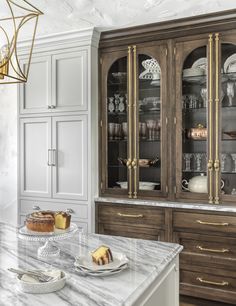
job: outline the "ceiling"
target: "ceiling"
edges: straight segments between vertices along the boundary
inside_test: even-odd
[[[40,18],[39,24],[37,32],[37,36],[63,32],[73,30],[86,28],[94,26],[100,28],[101,30],[143,24],[196,15],[212,12],[236,8],[236,4],[235,0],[219,1],[221,0],[154,0],[49,0],[27,0],[45,13]],[[0,0],[0,15],[3,16],[6,10],[5,5],[5,0]],[[23,38],[27,38],[27,32]]]

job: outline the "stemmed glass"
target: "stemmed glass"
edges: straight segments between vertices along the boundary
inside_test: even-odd
[[[234,83],[232,82],[227,82],[227,94],[229,101],[229,106],[232,106],[233,103],[232,103],[234,95]]]
[[[225,164],[227,156],[228,155],[224,153],[222,154],[221,155],[221,171],[224,172],[225,170]]]
[[[147,120],[146,123],[147,123],[148,133],[148,140],[152,140],[153,138],[153,129],[155,128],[156,122],[155,120]]]
[[[200,172],[201,170],[202,158],[202,154],[200,153],[196,153],[192,155],[194,155],[194,158],[196,162],[197,168],[196,166],[196,171]]]
[[[188,171],[187,172],[191,171],[191,159],[193,154],[191,153],[184,153],[183,156],[185,163],[185,167],[184,171]]]
[[[203,107],[206,107],[207,103],[207,88],[201,88],[201,90],[200,94],[202,98],[203,102]]]
[[[236,173],[236,153],[232,153],[231,156],[233,160],[234,164],[234,170],[233,168],[232,172]]]

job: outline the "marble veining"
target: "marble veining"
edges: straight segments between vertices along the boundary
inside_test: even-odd
[[[164,207],[169,208],[197,210],[223,212],[236,213],[236,206],[229,206],[220,204],[218,205],[211,204],[189,203],[174,202],[164,201],[142,200],[129,199],[125,199],[106,197],[97,197],[94,201],[101,203],[121,204],[142,205],[149,206]]]
[[[69,305],[76,306],[130,306],[160,274],[175,257],[180,253],[182,249],[181,245],[154,241],[140,240],[127,238],[93,234],[87,236],[80,233],[75,234],[72,238],[65,241],[58,242],[61,249],[61,254],[60,258],[49,261],[37,259],[37,248],[40,244],[36,242],[29,242],[21,240],[17,237],[17,232],[15,228],[0,222],[0,306],[7,306],[13,305],[22,306],[45,306],[50,305],[65,306]],[[121,273],[107,277],[89,277],[80,276],[74,269],[74,255],[79,256],[99,246],[101,244],[109,245],[114,252],[121,252],[125,253],[129,260],[129,268]],[[19,291],[14,275],[6,270],[10,267],[33,268],[49,268],[51,265],[61,269],[68,274],[68,278],[66,286],[61,290],[54,293],[38,295],[32,294],[26,294]]]

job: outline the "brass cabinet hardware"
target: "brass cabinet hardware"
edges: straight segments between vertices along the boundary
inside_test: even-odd
[[[117,213],[117,215],[121,217],[136,218],[142,218],[145,216],[142,214],[129,214]]]
[[[214,164],[215,174],[215,198],[214,202],[215,204],[219,204],[219,180],[220,172],[219,151],[219,33],[216,33],[215,36],[215,137],[216,141],[215,142],[215,160]]]
[[[215,282],[202,279],[204,278],[198,277],[197,276],[196,280],[202,283],[209,284],[217,286],[229,286],[229,282],[224,281],[220,282]]]
[[[226,253],[230,251],[231,250],[223,248],[221,249],[217,249],[205,248],[199,245],[195,247],[201,251],[204,251],[216,253]]]
[[[100,123],[100,127],[103,127],[103,123],[101,119]]]
[[[134,170],[134,189],[133,198],[137,198],[137,76],[137,50],[135,44],[133,47],[133,53],[134,65],[133,69],[134,73],[134,84],[133,88],[134,92],[134,99],[133,104],[134,112],[133,110],[134,120],[134,158],[132,162],[132,166]]]
[[[129,169],[133,168],[132,167],[132,162],[130,158],[129,158],[126,163],[126,165],[128,168]]]
[[[168,54],[168,49],[166,47],[165,52],[166,50],[166,57]]]
[[[204,225],[220,226],[229,226],[229,223],[225,222],[210,222],[198,220],[195,221],[198,223]]]
[[[128,46],[128,121],[129,119],[128,125],[129,129],[128,140],[129,140],[128,147],[128,154],[129,156],[128,161],[130,160],[131,162],[132,158],[132,94],[131,90],[132,82],[132,75],[131,50],[131,46]],[[131,165],[129,166],[128,167],[128,197],[131,198],[132,198],[132,169]]]
[[[213,75],[212,71],[213,59],[213,44],[212,33],[211,35],[210,33],[208,42],[209,48],[209,94],[208,98],[209,116],[209,127],[208,125],[209,133],[209,155],[208,166],[209,186],[209,203],[213,204],[213,147],[213,138],[212,140],[213,134],[213,125],[213,119],[212,121],[213,113],[213,108],[212,104],[213,100],[212,90],[213,86]]]

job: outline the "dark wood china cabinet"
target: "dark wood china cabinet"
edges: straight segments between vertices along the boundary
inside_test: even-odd
[[[224,14],[204,15],[200,17],[189,18],[174,22],[168,22],[106,32],[102,33],[100,45],[100,117],[101,121],[100,154],[100,194],[106,196],[118,196],[132,198],[149,198],[173,200],[207,202],[214,204],[235,202],[236,198],[236,34],[235,26],[236,20],[236,11],[228,11]]]

